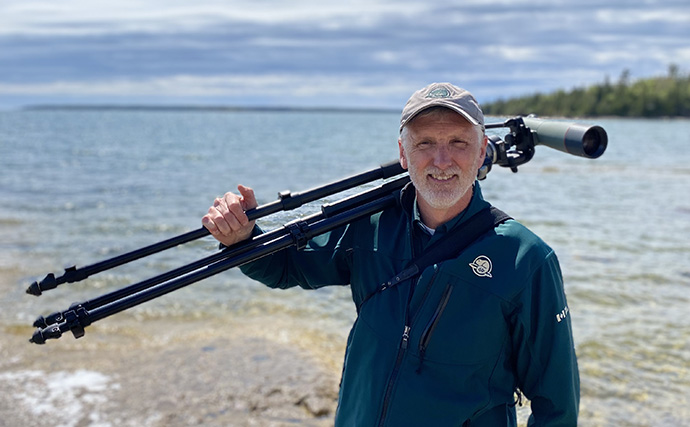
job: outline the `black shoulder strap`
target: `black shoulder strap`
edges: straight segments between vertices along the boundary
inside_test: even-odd
[[[510,216],[495,207],[491,206],[476,213],[461,226],[453,229],[422,253],[412,264],[415,264],[420,272],[429,266],[443,260],[449,259],[458,255],[467,247],[485,233],[511,218]]]
[[[492,206],[493,207],[483,209],[472,216],[462,225],[451,230],[414,260],[401,272],[382,285],[379,290],[384,290],[416,275],[429,266],[444,260],[452,258],[458,255],[473,242],[490,230],[502,223],[512,218],[507,214],[500,210]]]

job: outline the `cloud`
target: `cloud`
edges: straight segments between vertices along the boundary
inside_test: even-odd
[[[70,100],[76,93],[81,97],[96,99],[107,99],[117,104],[141,101],[143,99],[154,99],[159,101],[146,103],[159,103],[166,100],[193,99],[199,104],[204,98],[208,104],[217,104],[221,101],[228,105],[237,105],[236,99],[243,99],[242,105],[255,106],[277,105],[281,106],[362,107],[361,99],[369,100],[366,106],[373,108],[386,108],[400,103],[399,94],[408,92],[406,85],[402,81],[389,80],[382,84],[365,77],[317,76],[307,80],[301,75],[278,74],[250,75],[233,75],[207,76],[180,75],[143,79],[123,79],[99,80],[84,82],[62,81],[34,84],[0,84],[0,92],[9,95],[40,96],[56,99],[63,97]]]
[[[6,0],[0,10],[0,34],[40,35],[53,34],[73,36],[139,32],[149,33],[198,31],[219,25],[237,23],[259,25],[301,25],[307,23],[312,27],[335,30],[349,26],[364,27],[376,25],[385,17],[423,13],[425,8],[422,4],[409,3],[402,9],[399,2],[355,0],[344,3],[336,3],[299,0],[288,2],[277,0],[257,2],[233,1],[167,1],[155,0],[143,2],[134,0],[125,0],[114,2],[96,2],[81,0],[66,0],[58,2],[23,0]]]
[[[595,14],[595,19],[604,24],[624,25],[628,26],[652,23],[656,25],[673,24],[678,24],[685,25],[690,24],[690,8],[686,5],[672,7],[658,6],[653,9],[645,8],[632,8],[627,10],[622,14],[620,10],[614,9],[605,9],[597,10]]]
[[[14,98],[69,95],[108,99],[127,96],[139,99],[170,99],[174,97],[213,97],[237,103],[256,101],[243,88],[250,88],[269,102],[276,100],[322,103],[325,98],[318,93],[333,95],[332,101],[347,104],[389,101],[395,104],[429,81],[451,80],[489,97],[566,88],[602,81],[606,75],[617,75],[624,69],[631,69],[633,77],[664,73],[670,63],[687,63],[687,41],[690,37],[690,9],[682,1],[611,1],[604,4],[590,0],[575,0],[518,2],[513,0],[469,1],[354,0],[349,2],[319,2],[312,0],[247,2],[211,0],[186,1],[168,0],[101,2],[84,1],[4,0],[0,8],[0,94],[12,94]]]
[[[539,49],[534,47],[502,45],[488,45],[483,48],[483,53],[510,62],[523,62],[538,59],[541,55]]]

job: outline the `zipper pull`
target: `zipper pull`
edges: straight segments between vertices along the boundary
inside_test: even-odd
[[[402,349],[406,349],[408,344],[409,338],[410,326],[406,325],[403,333],[401,347]]]

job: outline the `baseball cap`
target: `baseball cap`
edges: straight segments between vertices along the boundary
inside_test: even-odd
[[[402,111],[400,126],[400,130],[418,114],[424,110],[429,108],[438,106],[450,109],[461,115],[474,125],[479,125],[484,127],[484,118],[483,113],[478,103],[474,97],[470,92],[449,83],[433,83],[417,91],[410,97]]]

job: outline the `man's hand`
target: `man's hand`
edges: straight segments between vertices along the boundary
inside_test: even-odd
[[[258,206],[253,190],[251,188],[240,185],[238,187],[240,195],[230,192],[226,193],[223,197],[215,199],[213,206],[209,208],[208,212],[202,219],[202,223],[217,240],[226,246],[230,246],[251,236],[255,221],[250,221],[244,211],[252,209]]]

